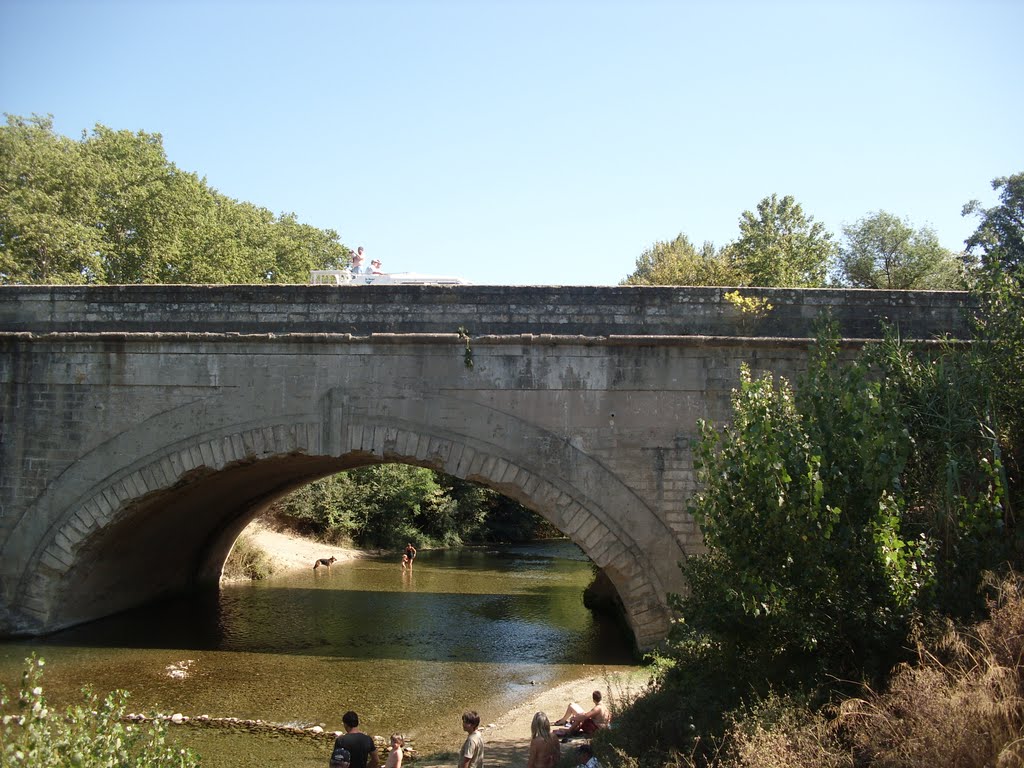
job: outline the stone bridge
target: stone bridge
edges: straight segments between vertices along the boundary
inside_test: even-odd
[[[965,334],[968,297],[958,293],[752,289],[743,295],[765,297],[773,307],[763,319],[741,312],[716,288],[425,286],[179,286],[5,287],[0,295],[0,636],[44,633],[116,612],[165,595],[217,583],[223,563],[241,529],[276,499],[317,478],[367,464],[402,461],[487,485],[540,513],[575,542],[607,575],[620,596],[639,648],[652,647],[669,629],[668,593],[686,590],[677,563],[701,547],[701,535],[685,508],[694,484],[691,445],[702,417],[725,422],[740,365],[793,377],[804,366],[814,323],[826,310],[839,322],[848,346],[855,347],[893,323],[905,338],[930,339],[941,333]]]

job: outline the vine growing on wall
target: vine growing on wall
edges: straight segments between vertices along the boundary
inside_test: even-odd
[[[469,332],[464,326],[460,326],[458,329],[459,338],[464,341],[465,345],[464,354],[464,364],[467,369],[473,369],[474,365],[474,357],[471,345],[471,338]]]

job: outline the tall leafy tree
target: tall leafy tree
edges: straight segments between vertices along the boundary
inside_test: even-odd
[[[779,197],[774,194],[758,203],[757,212],[744,211],[739,220],[740,235],[737,241],[727,247],[727,254],[734,267],[742,274],[746,285],[768,287],[820,287],[825,285],[828,272],[837,250],[832,234],[820,223],[804,213],[802,208],[791,196]]]
[[[95,192],[99,183],[96,170],[85,161],[83,145],[52,133],[52,119],[35,117],[28,120],[8,116],[7,125],[0,129],[0,283],[84,283],[102,281],[104,270],[102,255],[103,231],[98,227],[99,203]]]
[[[991,184],[1000,195],[1000,204],[985,210],[977,200],[968,203],[963,210],[963,215],[976,215],[980,219],[978,228],[966,241],[969,253],[978,256],[982,266],[1019,277],[1024,267],[1024,172],[996,179]]]
[[[688,627],[731,649],[735,664],[746,665],[753,678],[789,684],[808,675],[882,673],[897,653],[923,582],[920,559],[900,530],[900,477],[912,446],[886,382],[872,379],[865,366],[841,363],[836,332],[830,329],[813,351],[807,371],[795,388],[768,375],[755,380],[744,367],[739,388],[733,392],[733,422],[720,431],[704,423],[698,453],[700,488],[691,502],[691,511],[699,522],[709,553],[691,559],[685,568],[694,592],[681,604]]]
[[[1007,453],[1003,464],[1010,474],[1011,504],[1019,498],[1024,485],[1024,387],[1020,386],[1024,378],[1024,172],[993,180],[993,188],[1000,193],[1000,204],[985,210],[976,200],[964,207],[964,215],[976,215],[979,219],[978,229],[966,240],[968,258],[973,257],[974,293],[978,300],[977,331],[983,344],[977,345],[979,358],[990,381],[992,393],[992,408],[999,420],[996,431],[1000,446]]]
[[[843,228],[845,243],[839,253],[838,263],[841,283],[858,288],[891,289],[920,289],[941,290],[962,287],[958,271],[959,262],[949,250],[942,247],[933,229],[925,226],[915,231],[907,221],[881,210]]]
[[[0,134],[0,283],[221,283],[307,282],[310,269],[344,266],[351,256],[334,230],[322,230],[299,223],[293,213],[276,216],[264,208],[223,196],[194,173],[183,171],[167,159],[160,134],[115,130],[99,125],[76,142],[54,132],[51,117],[23,118],[8,115]]]
[[[622,281],[622,285],[678,285],[701,286],[725,286],[737,284],[739,276],[720,250],[716,251],[712,243],[706,241],[698,250],[685,234],[680,233],[674,240],[667,242],[660,241],[655,243],[638,257],[634,272]]]

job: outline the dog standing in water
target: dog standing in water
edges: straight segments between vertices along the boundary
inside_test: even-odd
[[[332,556],[333,557],[327,558],[322,558],[317,560],[314,564],[313,569],[315,570],[322,565],[327,567],[329,569],[334,562],[336,562],[336,558]]]

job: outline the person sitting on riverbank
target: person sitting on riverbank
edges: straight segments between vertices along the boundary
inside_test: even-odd
[[[359,730],[359,719],[357,713],[353,711],[347,711],[341,719],[346,733],[336,738],[334,750],[336,754],[339,749],[348,751],[350,755],[350,768],[379,768],[379,760],[375,744],[371,736]],[[331,766],[335,768],[333,756]]]
[[[554,725],[563,725],[567,727],[554,731],[555,735],[565,741],[578,734],[590,735],[600,729],[609,727],[611,723],[611,712],[602,702],[602,693],[596,689],[592,695],[594,705],[589,711],[584,711],[582,707],[575,702],[570,703],[564,715]]]
[[[558,737],[551,733],[548,716],[543,712],[537,712],[534,716],[531,726],[532,737],[530,744],[527,768],[554,768],[560,757],[560,743]]]

